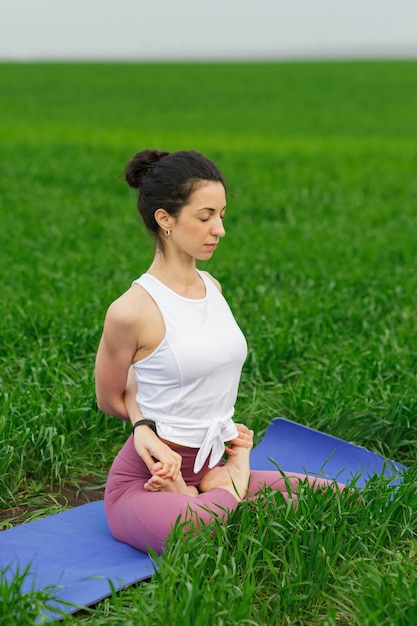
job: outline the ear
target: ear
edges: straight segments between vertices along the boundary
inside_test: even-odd
[[[164,208],[160,208],[155,211],[154,216],[156,221],[162,230],[170,230],[174,223],[174,219]]]

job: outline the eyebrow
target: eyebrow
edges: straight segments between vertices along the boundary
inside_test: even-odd
[[[215,212],[216,210],[216,209],[209,207],[203,207],[198,209],[197,208],[197,212],[202,211],[208,211]],[[222,211],[226,210],[227,206],[226,204],[220,211]]]

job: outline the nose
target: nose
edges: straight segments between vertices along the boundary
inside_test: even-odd
[[[223,221],[220,217],[218,218],[217,218],[213,224],[212,230],[212,234],[217,237],[224,237],[225,235],[225,230],[223,225]]]

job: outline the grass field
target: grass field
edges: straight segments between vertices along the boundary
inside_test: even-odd
[[[96,410],[92,370],[106,307],[150,264],[154,247],[136,216],[134,194],[121,179],[125,163],[137,151],[147,147],[200,150],[216,161],[226,174],[229,190],[226,236],[213,259],[206,266],[219,280],[250,345],[235,413],[256,431],[258,441],[273,417],[284,416],[364,446],[409,465],[410,471],[393,499],[390,486],[380,480],[371,481],[363,495],[365,506],[357,507],[349,494],[335,501],[324,494],[305,494],[296,513],[273,494],[266,494],[268,511],[259,505],[241,506],[228,526],[170,546],[153,581],[109,598],[92,611],[65,618],[65,623],[127,624],[310,624],[409,625],[417,619],[417,496],[415,492],[417,421],[417,175],[417,62],[394,62],[255,64],[0,64],[0,135],[2,148],[0,187],[1,332],[0,337],[0,508],[5,512],[3,529],[14,522],[6,513],[13,506],[35,501],[39,515],[63,509],[48,493],[50,486],[78,482],[88,475],[103,483],[112,459],[126,437],[126,425]],[[21,607],[17,591],[10,603]]]

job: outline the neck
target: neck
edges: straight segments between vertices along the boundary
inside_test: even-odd
[[[196,263],[194,258],[187,257],[186,259],[170,258],[170,256],[157,250],[153,261],[147,272],[154,276],[166,285],[175,291],[183,295],[187,293],[192,295],[189,297],[201,297],[201,292],[202,282],[196,270]]]

